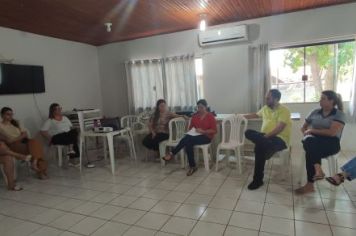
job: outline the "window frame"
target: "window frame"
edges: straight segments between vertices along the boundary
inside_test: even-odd
[[[334,44],[332,45],[343,43],[352,42],[356,43],[356,39],[352,38],[348,38],[350,39],[344,39],[327,41],[323,41],[312,43],[307,43],[291,45],[270,48],[269,52],[277,50],[287,49],[298,48],[304,48],[304,59],[303,57],[304,64],[303,66],[305,71],[306,64],[305,62],[306,52],[305,48],[309,47],[325,45]],[[301,78],[300,82],[296,82],[284,83],[287,84],[303,84],[303,101],[301,102],[286,102],[284,103],[293,104],[308,104],[317,103],[317,101],[306,101],[306,84],[310,81],[303,81]],[[271,87],[276,86],[278,90],[278,82],[277,84],[273,84],[273,80],[271,79],[270,85]],[[333,79],[333,90],[335,90],[335,84],[337,81],[335,77]],[[356,61],[354,61],[354,71],[356,68]],[[356,53],[356,45],[355,48],[355,52],[353,53]],[[272,78],[272,75],[269,76]]]

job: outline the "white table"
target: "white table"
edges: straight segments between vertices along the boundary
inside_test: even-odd
[[[126,128],[121,130],[109,132],[105,132],[101,133],[92,131],[84,131],[81,135],[80,146],[80,150],[82,153],[83,146],[86,137],[101,137],[105,139],[106,138],[108,144],[109,154],[111,166],[111,170],[113,175],[115,174],[115,164],[114,149],[114,145],[113,141],[115,136],[123,137],[128,139],[131,157],[135,157],[134,158],[136,162],[136,155],[135,146],[133,141],[133,137],[130,128]],[[104,153],[106,159],[106,143],[104,139]],[[82,157],[80,160],[80,169],[82,166]]]

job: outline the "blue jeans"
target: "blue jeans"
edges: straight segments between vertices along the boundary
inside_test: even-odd
[[[352,159],[343,166],[341,168],[342,171],[347,173],[348,175],[347,179],[350,181],[356,178],[356,157],[355,157]]]

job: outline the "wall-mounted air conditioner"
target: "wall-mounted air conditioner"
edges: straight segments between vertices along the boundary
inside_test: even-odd
[[[200,46],[206,46],[219,44],[235,42],[241,42],[248,41],[248,38],[247,25],[237,25],[239,26],[234,26],[219,28],[208,29],[204,31],[199,32],[199,42]]]

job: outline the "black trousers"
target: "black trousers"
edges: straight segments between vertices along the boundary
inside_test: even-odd
[[[254,178],[253,176],[254,181],[260,182],[263,181],[264,175],[264,169],[266,160],[270,159],[273,155],[275,153],[279,151],[287,148],[287,147],[284,141],[280,138],[276,136],[268,138],[264,137],[264,133],[258,132],[254,130],[247,130],[245,133],[246,138],[253,142],[255,145],[254,151],[255,153],[255,159]]]
[[[72,157],[74,158],[79,157],[80,153],[79,151],[78,140],[78,131],[75,129],[73,129],[68,132],[61,133],[53,136],[51,140],[51,144],[58,145],[73,145],[73,150],[75,153],[76,154]]]
[[[303,145],[306,155],[305,154],[306,162],[307,178],[308,182],[314,183],[313,178],[315,174],[315,169],[314,164],[321,164],[322,159],[334,154],[338,153],[340,150],[340,142],[339,138],[335,137],[318,136],[312,135],[306,135],[302,141]]]
[[[157,133],[153,139],[152,134],[148,134],[143,140],[142,143],[145,147],[151,150],[159,151],[159,143],[163,141],[168,139],[169,138],[169,134],[165,133]]]
[[[196,167],[196,165],[194,157],[194,146],[197,145],[209,144],[211,141],[207,136],[203,135],[193,136],[189,135],[185,135],[181,140],[177,146],[172,150],[173,155],[176,155],[182,148],[186,148],[185,149],[190,167]]]

